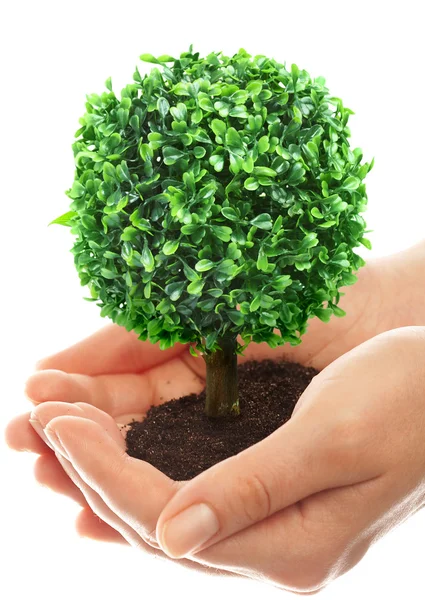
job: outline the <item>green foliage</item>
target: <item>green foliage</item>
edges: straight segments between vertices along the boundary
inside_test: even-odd
[[[92,299],[98,302],[102,315],[166,349],[178,342],[194,342],[201,351],[217,349],[217,340],[228,334],[241,334],[245,343],[266,341],[272,347],[285,343],[298,344],[312,315],[326,321],[334,314],[341,317],[339,288],[357,280],[353,274],[365,262],[352,250],[361,244],[369,247],[362,215],[368,201],[363,180],[373,164],[363,163],[361,149],[350,149],[347,123],[351,111],[329,94],[322,78],[313,79],[293,64],[291,69],[263,55],[252,57],[242,49],[231,58],[215,52],[203,59],[191,49],[179,57],[142,55],[140,59],[157,65],[143,77],[136,68],[134,79],[117,97],[108,78],[105,93],[87,95],[86,113],[81,119],[73,148],[76,166],[75,181],[67,193],[71,200],[70,212],[55,221],[70,226],[76,237],[73,252],[82,285],[88,285]]]

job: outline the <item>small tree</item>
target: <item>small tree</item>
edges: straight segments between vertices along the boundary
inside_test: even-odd
[[[136,67],[134,82],[126,86],[118,99],[108,79],[105,93],[87,95],[86,111],[73,146],[76,166],[75,181],[67,193],[72,200],[71,211],[53,222],[70,225],[76,237],[73,252],[82,285],[89,285],[92,300],[97,301],[103,315],[165,349],[179,342],[191,344],[192,353],[200,352],[205,359],[207,376],[206,414],[213,417],[238,413],[237,356],[251,342],[265,342],[273,348],[286,342],[298,345],[312,315],[328,322],[332,314],[342,317],[344,313],[337,305],[340,297],[339,288],[356,282],[353,273],[365,263],[352,249],[370,243],[363,237],[366,223],[360,214],[368,203],[363,180],[373,164],[363,163],[361,149],[349,150],[347,121],[351,113],[338,98],[330,97],[323,78],[313,78],[294,64],[290,69],[263,55],[252,57],[243,49],[230,58],[216,52],[202,58],[191,49],[179,57],[142,55],[141,60],[159,65],[142,77]]]

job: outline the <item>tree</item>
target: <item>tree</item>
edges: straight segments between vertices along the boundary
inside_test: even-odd
[[[231,58],[216,52],[202,58],[190,48],[179,57],[142,55],[140,59],[157,65],[143,77],[136,68],[133,81],[117,97],[108,78],[105,93],[87,95],[86,111],[73,146],[76,168],[73,186],[68,192],[72,210],[53,222],[69,225],[76,239],[72,250],[82,285],[88,285],[92,300],[99,303],[101,314],[165,349],[179,342],[190,343],[192,353],[202,353],[207,367],[206,413],[210,416],[238,414],[237,357],[250,342],[267,342],[272,348],[285,343],[298,344],[312,315],[328,322],[332,314],[341,316],[339,288],[356,282],[355,273],[365,262],[352,250],[361,244],[369,247],[362,215],[368,201],[363,180],[373,164],[363,163],[361,149],[350,150],[347,122],[352,111],[344,107],[341,100],[330,96],[323,77],[314,78],[293,64],[291,69],[262,55],[253,57],[242,49]]]

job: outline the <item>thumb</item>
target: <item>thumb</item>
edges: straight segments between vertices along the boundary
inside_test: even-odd
[[[210,468],[182,486],[171,499],[161,514],[157,524],[156,537],[163,551],[173,558],[180,558],[192,552],[204,549],[241,530],[272,515],[306,497],[322,490],[360,482],[377,474],[361,472],[364,467],[352,459],[347,467],[347,455],[357,446],[349,426],[340,426],[339,422],[329,421],[322,414],[319,421],[306,411],[300,413],[262,441]],[[312,384],[308,395],[317,395],[320,385]],[[341,388],[335,385],[335,395],[341,398]]]
[[[400,353],[394,352],[393,337],[386,333],[342,356],[314,378],[299,401],[301,407],[290,420],[262,441],[216,465],[191,480],[179,489],[161,513],[157,523],[156,536],[161,547],[170,557],[177,558],[202,550],[255,523],[307,497],[324,490],[359,483],[381,475],[383,467],[376,452],[370,452],[370,446],[379,431],[379,421],[373,422],[370,413],[370,405],[384,394],[390,395],[400,384]]]

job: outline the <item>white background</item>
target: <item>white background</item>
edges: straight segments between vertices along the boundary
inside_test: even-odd
[[[424,50],[420,2],[272,1],[253,3],[227,0],[110,2],[56,2],[15,0],[2,7],[0,148],[1,156],[1,214],[2,390],[0,413],[2,428],[13,415],[30,409],[23,395],[23,385],[37,359],[74,342],[104,325],[96,306],[81,300],[85,292],[79,285],[69,249],[72,241],[68,230],[46,224],[69,208],[64,192],[73,182],[72,139],[83,111],[86,93],[103,91],[103,83],[111,74],[115,90],[129,83],[141,52],[178,55],[192,44],[203,54],[222,49],[227,55],[243,47],[253,54],[262,53],[308,70],[313,76],[324,75],[332,92],[357,113],[350,121],[354,146],[362,146],[367,160],[375,156],[377,164],[368,179],[370,207],[366,215],[374,247],[372,255],[383,255],[406,247],[424,237]],[[215,579],[183,570],[179,565],[157,561],[120,546],[103,545],[78,538],[72,527],[77,508],[69,501],[35,484],[32,474],[33,455],[16,455],[1,445],[1,597],[10,600],[28,598],[116,598],[127,595],[128,586],[138,586],[134,597],[215,598],[220,594],[249,598],[282,598],[293,597],[272,587],[246,580]],[[377,544],[355,570],[343,577],[318,597],[326,599],[423,598],[423,557],[425,553],[425,517],[424,510]]]

